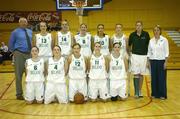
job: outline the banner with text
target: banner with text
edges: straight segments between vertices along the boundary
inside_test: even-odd
[[[51,11],[24,11],[26,12],[22,11],[14,11],[16,12],[10,11],[0,11],[0,23],[18,23],[19,18],[22,17],[23,17],[27,18],[28,22],[37,22],[41,21],[52,22],[56,22],[61,21],[61,12]]]

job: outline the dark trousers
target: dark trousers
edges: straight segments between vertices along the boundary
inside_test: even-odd
[[[15,68],[16,85],[16,96],[19,97],[17,96],[21,96],[23,95],[22,84],[22,79],[23,73],[25,70],[25,65],[26,59],[30,58],[30,54],[23,53],[18,51],[14,51]]]
[[[158,98],[162,97],[167,98],[167,89],[166,82],[166,78],[167,72],[166,74],[166,69],[164,69],[164,66],[165,60],[150,60],[151,70],[151,87],[152,93],[151,95],[157,98]]]

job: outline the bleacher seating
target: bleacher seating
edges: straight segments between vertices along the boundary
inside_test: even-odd
[[[180,35],[178,32],[170,31],[165,31],[167,32],[163,34],[168,38],[169,43],[170,55],[168,61],[167,68],[170,69],[180,69],[180,46],[179,48],[175,41],[174,39],[173,41],[173,38],[177,38],[176,36],[179,34]],[[176,37],[173,37],[174,36]],[[180,39],[179,40],[180,42]]]

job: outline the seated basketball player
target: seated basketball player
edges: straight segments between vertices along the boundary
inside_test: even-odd
[[[94,45],[94,54],[92,54],[91,58],[90,56],[89,67],[89,78],[90,78],[88,87],[89,91],[89,97],[92,101],[96,101],[98,97],[98,96],[104,101],[106,101],[109,97],[107,83],[107,78],[108,66],[108,62],[107,58],[100,53],[101,48],[101,44],[98,42],[97,41]]]
[[[65,77],[65,75],[67,72],[67,62],[66,62],[64,57],[61,56],[61,49],[60,47],[56,45],[53,49],[53,57],[49,58],[46,69],[47,69],[47,80],[45,92],[45,102],[43,103],[48,104],[52,102],[55,101],[56,98],[59,103],[66,103],[68,102],[67,89]]]
[[[125,63],[126,61],[123,55],[123,54],[120,53],[121,44],[118,42],[117,42],[113,44],[113,51],[111,55],[109,56],[110,62],[109,74],[110,84],[110,93],[111,99],[112,101],[116,101],[118,98],[119,96],[121,100],[124,100],[126,97],[126,80],[127,76],[126,71],[127,67],[127,63]]]
[[[74,97],[76,93],[80,93],[84,95],[86,101],[87,99],[87,83],[86,78],[87,66],[87,62],[86,58],[82,55],[80,53],[81,48],[80,44],[76,43],[75,43],[72,48],[73,48],[73,53],[72,55],[68,57],[69,71],[69,100],[73,102],[74,101]]]
[[[25,99],[27,103],[28,104],[32,104],[36,99],[37,103],[42,103],[44,98],[44,79],[45,81],[44,74],[44,60],[39,58],[38,56],[39,50],[35,45],[31,50],[31,54],[32,58],[26,60],[25,66],[26,68],[26,88]]]

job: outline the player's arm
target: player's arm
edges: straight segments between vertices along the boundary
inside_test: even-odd
[[[75,42],[75,39],[72,33],[71,34],[71,50],[69,56],[73,53],[72,50],[72,48]]]
[[[90,39],[91,43],[91,50],[93,53],[94,42],[92,34],[91,36],[91,41]]]
[[[114,41],[113,37],[111,37],[110,42],[111,52],[113,48],[113,43]]]
[[[27,66],[27,61],[26,59],[25,66],[25,76],[27,76],[27,71],[28,73]]]
[[[73,39],[74,43],[74,44],[78,42],[76,42],[77,40],[76,34],[75,36],[73,36],[74,41]]]
[[[47,76],[48,74],[48,63],[49,65],[48,61],[44,63],[44,76]]]
[[[90,72],[90,68],[91,68],[90,65],[91,67],[91,63],[90,60],[92,56],[91,56],[87,58],[87,72]]]
[[[54,38],[53,34],[51,34],[51,40],[52,38],[51,46],[52,50],[55,45],[55,36]]]
[[[69,70],[69,69],[72,59],[72,55],[69,55],[67,59],[67,74]]]
[[[84,57],[85,61],[86,71],[85,69],[86,73],[89,73],[89,57]]]
[[[132,47],[132,36],[131,34],[127,40],[127,53],[130,55]]]
[[[54,44],[57,45],[58,45],[58,32],[56,32],[55,35],[54,40]]]
[[[105,62],[105,66],[107,73],[109,70],[109,61],[107,57],[108,56],[104,56]]]
[[[64,66],[65,74],[66,76],[68,73],[68,62],[66,58],[65,60]]]
[[[125,46],[126,44],[125,49],[126,47],[126,52],[128,52],[128,37],[125,37]]]
[[[75,38],[73,34],[71,32],[71,48],[75,43]]]
[[[91,48],[93,54],[94,48],[94,37],[92,35],[91,40]]]
[[[124,58],[125,69],[127,73],[128,70],[128,62],[126,58]]]
[[[109,39],[109,51],[111,52],[113,47],[112,46],[112,40],[110,36]]]
[[[32,40],[32,46],[36,46],[36,34],[34,34]]]

